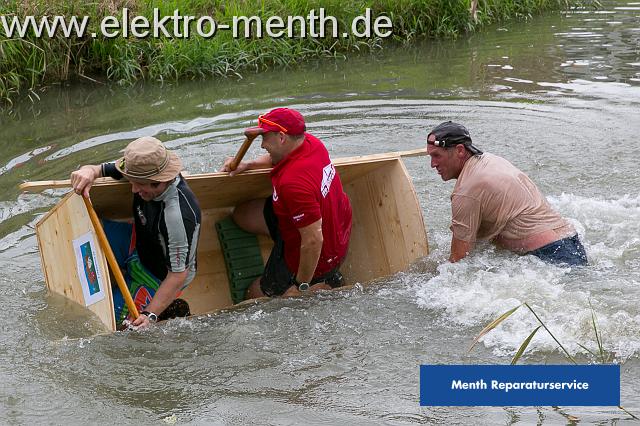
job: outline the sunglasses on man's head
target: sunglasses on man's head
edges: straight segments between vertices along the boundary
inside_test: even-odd
[[[260,115],[258,118],[258,123],[264,123],[268,125],[274,126],[280,129],[283,133],[288,133],[288,129],[275,122],[272,121],[265,118],[264,119],[264,115]]]

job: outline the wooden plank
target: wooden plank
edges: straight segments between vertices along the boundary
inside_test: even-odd
[[[411,262],[428,254],[427,238],[421,211],[409,177],[400,160],[396,159],[350,183],[346,190],[352,202],[353,214],[353,225],[349,253],[343,267],[346,283],[364,282],[398,272],[407,268]]]
[[[399,222],[402,229],[403,240],[405,244],[402,251],[406,254],[409,263],[413,263],[416,259],[429,255],[427,231],[421,207],[414,186],[411,181],[411,178],[403,162],[399,160],[393,167],[397,169],[394,173],[403,175],[405,179],[391,179],[392,185],[392,191],[395,195],[397,207],[402,216]],[[409,265],[407,264],[401,268],[404,269]]]
[[[71,181],[68,179],[64,180],[52,180],[42,181],[24,182],[19,185],[19,189],[23,191],[30,192],[37,192],[42,191],[48,189],[62,189],[71,187]],[[99,184],[111,181],[111,178],[98,178],[95,182],[95,184]]]
[[[386,256],[377,212],[376,191],[372,191],[371,177],[366,175],[344,187],[352,204],[352,230],[348,254],[341,269],[347,284],[363,283],[375,278],[392,274]]]
[[[359,164],[364,164],[370,162],[378,162],[390,160],[394,160],[406,157],[423,156],[427,155],[427,146],[417,149],[376,154],[372,154],[359,156],[336,158],[333,162],[336,167],[341,166],[349,166]]]
[[[187,182],[198,199],[202,210],[228,208],[252,199],[266,197],[273,191],[269,175],[270,169],[249,171],[232,177],[225,173],[194,174],[186,177]],[[131,216],[132,193],[130,185],[125,181],[118,181],[108,178],[103,178],[94,184],[91,190],[91,200],[95,209],[101,217],[113,219],[123,219]],[[369,157],[355,157],[344,160],[335,160],[336,168],[340,175],[344,185],[380,167],[385,163],[396,161],[399,157],[395,155],[386,155],[379,154]]]
[[[76,256],[73,245],[73,240],[89,232],[93,233],[97,260],[102,272],[103,281],[99,283],[104,287],[105,295],[104,299],[86,308],[96,314],[107,330],[115,331],[115,327],[109,271],[104,255],[100,247],[82,199],[71,192],[53,209],[47,217],[36,225],[39,246],[41,251],[41,258],[44,266],[46,283],[50,291],[60,294],[84,307],[85,301],[77,269]]]
[[[390,160],[403,157],[423,156],[427,154],[426,147],[411,150],[391,152],[378,154],[338,158],[333,161],[334,165],[338,166],[360,164],[368,162]],[[70,179],[64,180],[52,180],[44,181],[24,182],[18,186],[23,191],[32,192],[36,192],[48,189],[56,189],[69,188],[71,185]],[[193,178],[202,178],[207,179],[228,176],[227,172],[219,172],[191,175],[184,170],[183,174],[189,181]],[[105,185],[109,186],[116,183],[110,178],[98,178],[93,185],[97,187]],[[243,173],[244,175],[259,174],[263,174],[270,169],[262,169],[260,170],[254,170]]]
[[[428,251],[424,229],[423,220],[420,208],[415,209],[417,198],[411,199],[411,191],[407,192],[402,188],[413,187],[406,182],[409,178],[404,169],[401,162],[397,161],[378,170],[371,176],[373,183],[372,191],[378,193],[378,222],[380,226],[379,231],[385,247],[385,254],[390,271],[396,272],[406,269],[416,257],[426,255]]]
[[[185,290],[181,297],[189,303],[190,309],[192,315],[200,315],[224,308],[233,305],[227,279],[226,269],[225,271],[207,273],[199,270],[197,277]],[[207,260],[205,256],[202,260]]]

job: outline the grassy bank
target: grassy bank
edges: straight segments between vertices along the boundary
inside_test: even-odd
[[[91,16],[87,33],[99,32],[99,24],[103,17],[110,15],[121,17],[123,8],[128,8],[131,16],[139,15],[152,19],[154,8],[158,8],[161,16],[173,15],[175,9],[179,9],[181,16],[212,16],[218,24],[232,23],[234,16],[257,16],[265,21],[272,16],[307,16],[311,10],[325,8],[325,14],[337,18],[340,37],[311,38],[305,37],[258,38],[255,33],[250,37],[233,38],[231,31],[218,31],[211,39],[193,35],[189,38],[150,37],[144,38],[63,36],[60,32],[53,37],[36,38],[32,31],[23,37],[14,36],[9,38],[0,24],[0,107],[9,105],[20,96],[28,96],[36,100],[38,91],[47,85],[79,79],[101,82],[111,81],[126,85],[141,79],[161,81],[185,78],[226,77],[273,67],[292,66],[310,58],[341,57],[351,52],[379,50],[389,41],[409,43],[417,39],[436,37],[452,37],[475,30],[484,25],[513,18],[522,19],[547,10],[567,9],[578,0],[479,0],[475,20],[470,11],[472,0],[239,0],[232,1],[182,0],[149,1],[137,0],[98,0],[91,2],[72,0],[6,0],[0,4],[0,14],[7,18],[33,16],[38,20],[43,16]],[[384,39],[374,35],[366,38],[342,37],[342,32],[350,30],[352,20],[365,12],[369,7],[373,17],[388,16],[393,24],[393,35]],[[164,26],[172,33],[173,27],[170,23]]]

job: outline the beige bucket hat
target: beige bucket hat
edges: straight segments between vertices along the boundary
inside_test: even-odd
[[[135,140],[128,144],[124,152],[124,156],[115,162],[116,167],[125,177],[134,179],[155,181],[156,182],[165,182],[173,180],[182,170],[182,163],[176,154],[169,150],[157,138],[146,136]]]

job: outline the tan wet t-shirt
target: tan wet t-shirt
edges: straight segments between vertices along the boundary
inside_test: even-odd
[[[468,242],[479,240],[491,240],[495,239],[518,240],[550,230],[556,230],[559,235],[568,236],[575,234],[574,228],[552,208],[534,183],[522,172],[505,159],[489,153],[468,158],[458,178],[451,197],[452,211],[452,221],[451,228],[454,238]]]

